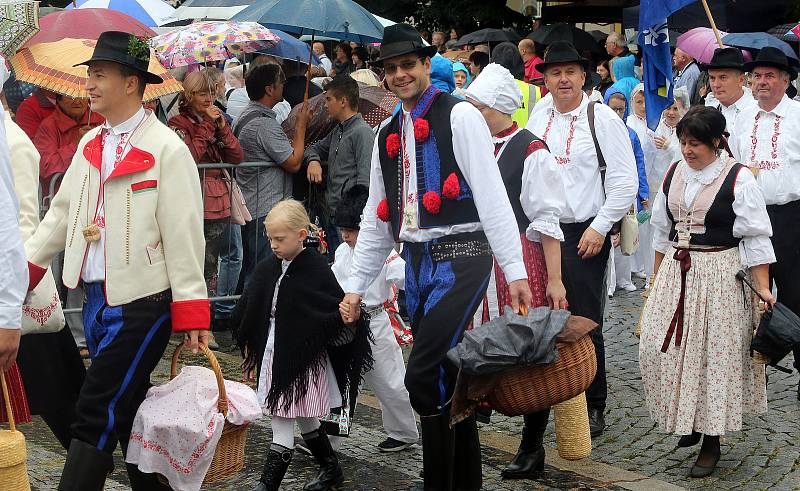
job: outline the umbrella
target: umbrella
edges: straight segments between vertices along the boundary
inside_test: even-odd
[[[308,44],[301,41],[287,33],[276,29],[271,29],[272,33],[280,39],[275,46],[270,48],[257,50],[256,53],[265,54],[284,59],[300,62],[306,65],[311,49]],[[312,63],[316,65],[320,63],[316,55],[312,55]]]
[[[515,32],[502,29],[485,28],[462,36],[454,45],[459,46],[478,44],[485,44],[497,42],[517,42],[521,39]]]
[[[209,20],[230,20],[233,16],[253,3],[253,0],[188,0],[177,8],[170,17],[169,22],[200,19]]]
[[[744,33],[733,33],[724,35],[722,39],[725,44],[736,47],[753,50],[759,50],[765,47],[774,47],[781,50],[786,56],[797,60],[798,56],[788,43],[779,39],[774,36],[764,32],[748,32]]]
[[[592,35],[587,32],[572,25],[562,23],[542,26],[530,33],[527,37],[540,44],[549,45],[556,41],[566,41],[570,43],[580,52],[585,51],[600,52],[600,47]]]
[[[127,14],[143,23],[143,24],[151,27],[160,26],[171,21],[171,17],[176,9],[162,0],[77,0],[77,9],[92,8],[103,8],[118,11]],[[66,7],[68,10],[73,8],[72,3]]]
[[[91,58],[97,40],[67,38],[60,41],[49,43],[42,43],[23,48],[10,59],[17,79],[54,92],[77,98],[89,98],[85,86],[87,79],[87,66],[73,66]],[[163,77],[164,83],[146,86],[144,97],[145,102],[162,96],[182,91],[182,86],[159,63],[155,54],[151,49],[149,71]]]
[[[701,63],[710,63],[712,57],[714,52],[719,46],[714,32],[712,29],[704,27],[697,27],[686,32],[678,37],[676,47],[680,49],[696,60]],[[720,31],[720,36],[725,36],[727,33]]]
[[[40,19],[40,31],[27,42],[24,46],[31,46],[35,44],[60,41],[65,38],[88,39],[97,39],[101,33],[111,30],[126,32],[139,36],[150,37],[155,36],[155,32],[151,29],[132,17],[114,10],[85,8],[74,10],[64,10],[52,13]]]
[[[270,28],[274,28],[300,36],[306,34],[323,36],[365,44],[381,41],[383,36],[383,25],[370,12],[351,0],[271,0],[256,3],[236,14],[231,20],[250,21],[258,22]]]
[[[770,28],[766,32],[782,40],[789,41],[793,41],[797,42],[797,38],[791,30],[798,24],[794,22],[791,23],[780,24]]]
[[[359,83],[359,112],[368,124],[372,127],[379,125],[382,121],[391,116],[399,101],[394,94],[380,87],[374,87]],[[335,127],[336,123],[328,114],[325,108],[325,97],[323,93],[308,99],[308,107],[312,112],[313,116],[308,123],[306,131],[306,142],[310,144],[323,138]],[[294,138],[296,116],[300,109],[300,105],[296,105],[282,125],[290,140]]]
[[[38,32],[39,28],[39,20],[38,3],[33,1],[26,1],[0,4],[0,51],[6,57],[11,57],[21,46]]]
[[[207,21],[192,24],[152,38],[151,43],[163,65],[169,68],[223,60],[264,49],[273,48],[278,39],[270,30],[254,22],[216,21]]]

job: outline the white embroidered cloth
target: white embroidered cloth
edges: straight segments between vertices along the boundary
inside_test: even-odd
[[[215,449],[221,435],[225,419],[217,410],[218,390],[214,373],[209,369],[197,366],[188,366],[183,368],[177,377],[164,385],[153,387],[149,390],[135,417],[129,442],[126,461],[137,466],[143,472],[161,474],[167,478],[171,487],[178,491],[198,491],[213,459]],[[260,417],[262,413],[255,392],[243,383],[224,380],[228,399],[228,422],[239,425],[249,423]]]

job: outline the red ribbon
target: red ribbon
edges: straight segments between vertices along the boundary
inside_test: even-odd
[[[689,250],[683,249],[677,249],[673,257],[675,260],[679,261],[681,274],[681,284],[680,293],[677,306],[666,334],[665,339],[662,345],[661,352],[666,353],[673,335],[675,336],[675,346],[680,347],[683,335],[684,319],[684,312],[686,288],[686,277],[688,272],[691,268],[691,259]]]

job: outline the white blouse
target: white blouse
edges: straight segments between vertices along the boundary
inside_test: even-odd
[[[652,133],[651,138],[658,136],[667,138],[666,147],[659,149],[654,145],[654,151],[652,160],[646,162],[646,172],[651,191],[651,196],[654,194],[655,190],[661,188],[666,173],[670,166],[683,158],[680,147],[680,143],[677,137],[675,128],[667,125],[662,118],[654,133]]]
[[[523,209],[530,222],[526,232],[526,237],[532,241],[541,242],[540,233],[563,242],[564,236],[559,224],[560,217],[564,215],[567,208],[566,193],[560,168],[551,153],[545,148],[534,152],[526,158],[523,165],[522,186],[519,198]],[[499,160],[506,148],[508,143],[521,129],[500,138],[493,137],[494,145],[503,144],[496,156]]]
[[[736,216],[733,226],[733,236],[741,239],[739,247],[742,266],[746,268],[762,264],[770,264],[776,261],[770,238],[772,230],[763,195],[752,173],[743,169],[738,173],[734,186],[734,195],[733,210]],[[683,196],[684,205],[689,207],[702,187],[711,183],[716,179],[725,167],[726,159],[720,158],[699,172],[693,169],[682,160],[678,165],[686,167],[686,184]],[[667,213],[667,201],[661,185],[653,206],[651,221],[653,229],[653,245],[656,251],[667,254],[673,242],[669,240],[669,233],[672,225]]]

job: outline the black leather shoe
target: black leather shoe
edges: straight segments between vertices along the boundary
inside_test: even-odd
[[[591,408],[588,410],[590,433],[591,437],[595,438],[601,435],[604,431],[605,425],[605,421],[603,411],[604,410]]]
[[[689,435],[682,435],[678,442],[678,447],[690,447],[695,445],[699,443],[701,439],[702,434],[698,432],[693,432]]]
[[[538,477],[544,468],[545,454],[545,450],[543,446],[529,451],[520,449],[512,461],[501,473],[502,479],[532,479]]]
[[[306,444],[320,467],[317,477],[303,487],[305,491],[327,491],[336,488],[344,482],[344,477],[336,455],[332,448],[327,435],[324,429],[321,428],[313,432],[303,435]]]
[[[102,491],[108,474],[113,470],[113,459],[111,454],[102,451],[95,446],[72,438],[58,487],[58,491]]]
[[[691,468],[690,475],[693,478],[703,478],[708,476],[713,473],[720,458],[720,453],[719,451],[715,454],[715,458],[712,465],[700,465],[696,462]]]

